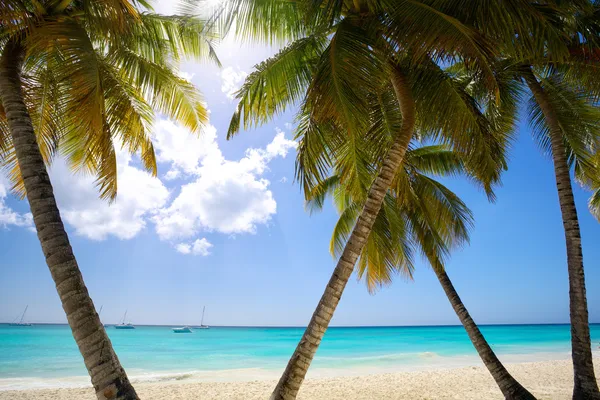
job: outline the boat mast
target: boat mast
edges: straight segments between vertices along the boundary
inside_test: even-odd
[[[201,326],[203,326],[203,322],[205,310],[205,306],[204,305],[203,310],[201,321]]]
[[[121,324],[123,324],[124,326],[125,322],[127,313],[127,309],[125,313]]]
[[[27,305],[22,315],[21,319],[19,323],[23,323],[24,317],[28,308],[28,305]]]

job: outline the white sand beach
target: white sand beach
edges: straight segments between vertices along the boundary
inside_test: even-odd
[[[503,397],[488,372],[482,367],[464,367],[459,368],[345,377],[307,379],[300,392],[299,399],[304,400],[365,400],[380,399],[384,400],[453,399],[469,400],[502,399]],[[189,382],[175,381],[155,383],[136,383],[136,389],[143,400],[241,399],[240,400],[267,399],[276,382],[269,380],[259,380],[248,382]],[[539,399],[569,399],[572,393],[573,380],[571,360],[561,360],[526,363],[506,364],[509,371]],[[0,400],[94,400],[95,396],[90,388],[71,388],[67,389],[53,389],[10,391],[0,392]],[[600,377],[600,358],[596,358],[594,362],[596,367],[596,374]]]

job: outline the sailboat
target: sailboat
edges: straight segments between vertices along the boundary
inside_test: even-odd
[[[27,305],[21,317],[19,322],[16,322],[16,320],[11,323],[8,324],[11,326],[32,326],[32,324],[30,323],[24,322],[24,318],[27,310],[28,309],[28,305]]]
[[[203,324],[203,322],[205,311],[205,307],[204,305],[203,310],[201,322],[201,325],[198,327],[196,328],[201,329],[209,329],[209,326]]]
[[[190,327],[186,326],[178,328],[172,328],[172,329],[174,333],[192,333],[192,331]]]
[[[135,329],[135,326],[130,323],[125,323],[126,318],[127,314],[127,309],[121,322],[121,323],[114,326],[117,329]]]
[[[99,320],[103,309],[103,304],[100,308],[99,312],[98,313],[98,314]],[[104,327],[108,326],[106,324],[102,323],[102,320],[101,322],[102,326]]]

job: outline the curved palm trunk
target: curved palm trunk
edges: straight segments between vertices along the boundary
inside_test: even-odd
[[[295,399],[312,360],[331,320],[342,295],[344,289],[353,271],[356,262],[365,244],[381,206],[385,195],[391,184],[397,170],[401,164],[414,131],[415,117],[415,106],[410,87],[406,78],[400,70],[394,68],[391,79],[401,110],[403,118],[403,124],[382,165],[381,170],[371,186],[365,205],[361,213],[314,313],[295,351],[292,356],[271,397],[272,400],[288,400]]]
[[[24,55],[23,48],[16,43],[8,43],[5,47],[0,63],[0,98],[5,110],[12,139],[40,243],[74,337],[89,373],[98,399],[134,400],[138,397],[117,357],[86,288],[62,222],[44,162],[37,143],[30,116],[25,104],[21,88],[20,71]]]
[[[530,69],[523,76],[527,83],[542,111],[549,128],[554,169],[566,241],[569,284],[572,355],[574,371],[574,386],[573,399],[577,400],[600,399],[600,393],[594,372],[589,325],[580,230],[578,219],[571,183],[570,171],[563,141],[563,137],[559,122],[556,118],[547,94]]]
[[[487,342],[462,302],[449,277],[443,269],[434,267],[436,275],[453,308],[465,329],[471,341],[487,369],[493,377],[506,399],[511,400],[535,400],[535,397],[513,378],[497,357]]]

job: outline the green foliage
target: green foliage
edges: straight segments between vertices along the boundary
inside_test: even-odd
[[[156,160],[150,134],[155,112],[159,112],[182,124],[194,132],[200,133],[208,120],[208,111],[198,90],[189,82],[179,76],[175,65],[182,59],[208,59],[218,63],[213,46],[217,36],[203,20],[187,15],[162,16],[152,13],[150,5],[144,1],[117,0],[95,1],[25,1],[11,2],[0,11],[0,51],[5,51],[7,41],[18,42],[26,50],[22,74],[23,90],[43,157],[49,164],[57,153],[65,156],[72,169],[95,175],[101,197],[112,199],[117,195],[117,171],[115,146],[120,145],[132,153],[139,153],[144,167],[153,174],[157,173]],[[25,194],[4,117],[0,112],[0,155],[2,163],[9,168],[15,191]]]
[[[575,89],[561,80],[559,76],[555,75],[547,79],[543,79],[540,83],[547,94],[556,118],[559,122],[563,136],[569,162],[576,169],[593,167],[591,160],[600,138],[600,111],[590,100],[589,94]],[[549,128],[539,106],[532,97],[529,101],[529,116],[536,140],[541,149],[547,154],[551,154],[551,148],[549,132]]]
[[[472,169],[477,165],[470,161],[468,154],[453,149],[447,144],[419,145],[417,141],[413,141],[385,199],[359,260],[358,267],[358,277],[364,279],[370,292],[390,283],[396,274],[409,278],[413,275],[415,254],[421,252],[435,268],[442,268],[452,248],[460,246],[468,240],[468,231],[474,221],[471,213],[463,202],[445,186],[433,178],[437,176],[466,176],[475,181],[481,182],[480,177],[489,183],[486,173]],[[343,250],[364,204],[369,189],[401,120],[397,101],[393,101],[389,91],[384,91],[370,99],[372,109],[367,120],[370,125],[366,134],[358,135],[353,148],[347,139],[344,143],[345,132],[330,124],[324,129],[315,129],[309,123],[304,130],[302,122],[298,131],[300,142],[298,152],[298,163],[302,165],[307,209],[313,212],[322,208],[327,198],[332,197],[340,215],[332,236],[330,248],[333,255],[339,256]],[[305,172],[318,168],[319,179]],[[314,162],[316,154],[324,167]]]
[[[531,65],[547,90],[552,92],[554,105],[562,121],[570,161],[586,186],[596,191],[591,177],[600,174],[591,159],[597,152],[596,105],[600,98],[599,3],[585,0],[533,2],[525,0],[508,0],[500,3],[483,0],[232,0],[215,18],[245,38],[270,42],[290,42],[279,54],[258,65],[238,94],[239,103],[230,125],[229,136],[264,123],[291,105],[299,105],[296,136],[299,140],[296,175],[307,194],[320,185],[335,171],[339,181],[355,199],[362,199],[402,123],[402,118],[389,78],[390,65],[400,68],[409,81],[417,110],[416,136],[421,140],[446,144],[461,154],[472,180],[482,186],[490,199],[494,200],[493,187],[500,183],[501,174],[508,166],[507,154],[513,139],[520,106],[526,90],[521,77],[526,67]],[[544,122],[534,103],[530,117],[542,147],[548,145]]]
[[[407,278],[412,278],[414,267],[414,255],[417,251],[424,255],[434,268],[442,268],[452,248],[458,247],[468,241],[468,232],[473,223],[473,217],[471,212],[459,197],[431,176],[450,176],[468,173],[462,155],[443,145],[431,145],[411,148],[407,153],[403,166],[397,173],[394,186],[387,194],[358,263],[358,277],[364,279],[370,292],[374,292],[377,288],[391,283],[394,276],[398,274]],[[324,206],[326,197],[332,197],[340,213],[340,217],[333,231],[330,248],[332,254],[336,257],[340,255],[362,209],[366,193],[356,199],[342,182],[337,175],[333,174],[307,194],[307,207],[312,210],[319,210]]]

